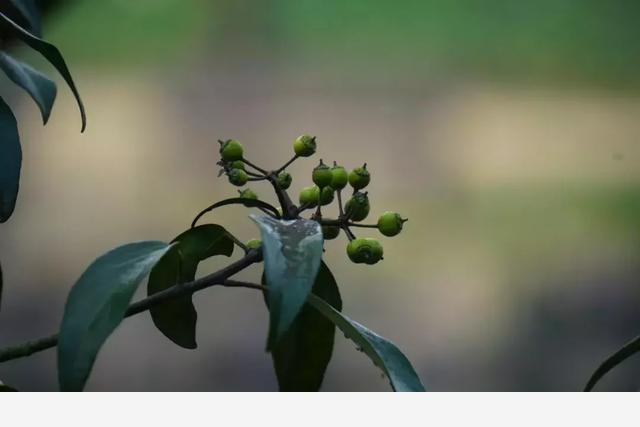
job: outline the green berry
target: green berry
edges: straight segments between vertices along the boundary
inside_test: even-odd
[[[245,243],[245,246],[249,249],[259,249],[261,246],[262,245],[262,241],[259,239],[251,239]]]
[[[332,178],[329,185],[335,190],[341,190],[347,185],[348,181],[348,174],[344,167],[338,165],[334,161],[334,165],[331,169]]]
[[[284,190],[288,189],[290,186],[292,182],[292,177],[289,173],[285,172],[281,172],[276,178],[276,182],[279,187],[280,188]]]
[[[336,225],[335,226],[331,225],[333,226],[322,226],[322,230],[323,236],[325,240],[331,240],[337,238],[340,232],[340,227]]]
[[[230,183],[236,186],[241,186],[245,185],[248,180],[248,176],[246,172],[244,170],[240,169],[231,169],[228,173],[228,178]]]
[[[299,203],[302,205],[306,205],[310,207],[316,206],[318,202],[320,191],[317,186],[311,186],[303,188],[299,195]]]
[[[387,211],[382,214],[379,218],[377,224],[378,230],[384,235],[390,237],[394,236],[400,233],[403,227],[403,223],[405,222],[398,213]]]
[[[356,221],[361,221],[365,219],[368,215],[370,210],[370,205],[367,193],[357,192],[345,203],[345,211],[351,220]]]
[[[258,200],[258,197],[256,193],[252,190],[248,188],[244,190],[238,190],[240,199],[241,198],[250,199],[254,200]]]
[[[238,169],[245,170],[245,165],[243,161],[241,160],[237,160],[229,163],[229,167],[233,169]]]
[[[320,188],[324,188],[329,186],[332,180],[332,173],[330,167],[323,163],[322,159],[321,159],[318,166],[315,167],[312,174],[312,179],[315,184]]]
[[[316,138],[309,135],[301,135],[295,140],[293,145],[294,151],[297,156],[304,157],[308,157],[314,154],[316,150]]]
[[[383,258],[383,249],[378,240],[370,238],[360,238],[350,241],[347,247],[347,254],[351,261],[355,263],[363,263],[371,265],[376,263]]]
[[[325,187],[320,190],[318,187],[319,197],[319,201],[322,206],[330,204],[334,199],[334,190],[330,187]]]
[[[370,180],[370,174],[366,167],[366,162],[362,167],[354,168],[349,174],[348,179],[350,184],[355,190],[359,190],[365,188],[369,184]]]
[[[243,148],[241,144],[236,140],[231,139],[226,141],[219,141],[221,145],[220,148],[220,154],[223,160],[231,162],[243,159]]]

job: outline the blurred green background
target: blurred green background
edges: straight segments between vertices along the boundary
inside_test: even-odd
[[[65,53],[89,111],[89,129],[81,135],[74,103],[63,84],[49,126],[42,128],[35,106],[2,79],[2,88],[17,109],[23,139],[24,159],[21,194],[14,217],[0,229],[0,252],[6,281],[0,321],[0,345],[9,345],[57,330],[68,290],[92,258],[117,245],[139,239],[170,239],[187,227],[194,214],[215,200],[234,195],[235,189],[216,177],[217,138],[239,138],[251,159],[274,168],[290,157],[292,139],[304,132],[318,136],[320,157],[354,167],[366,161],[372,173],[372,217],[391,208],[410,218],[404,233],[385,241],[385,261],[371,268],[350,264],[344,253],[345,239],[328,243],[327,259],[341,286],[347,314],[396,342],[413,362],[428,390],[579,390],[602,359],[640,331],[638,282],[640,249],[640,3],[633,1],[560,0],[518,1],[433,0],[388,2],[321,0],[76,0],[51,11],[44,34]],[[268,317],[260,295],[250,291],[211,288],[194,298],[200,315],[198,351],[180,350],[155,330],[147,314],[126,321],[104,346],[88,384],[88,390],[276,390],[276,383],[264,345]],[[327,391],[389,389],[377,370],[340,335],[323,387]],[[0,378],[22,390],[55,390],[55,352],[47,351],[31,358],[0,365]],[[640,382],[640,360],[630,360],[603,381],[602,390],[637,390]],[[245,239],[257,236],[257,229],[242,210],[230,208],[209,216]],[[294,193],[309,183],[313,159],[293,164]],[[221,266],[221,259],[203,265],[203,273]],[[256,267],[242,276],[254,280],[261,274]],[[253,186],[267,200],[268,187]]]

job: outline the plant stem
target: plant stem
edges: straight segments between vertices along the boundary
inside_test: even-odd
[[[277,184],[276,173],[270,173],[267,177],[273,188],[277,196],[282,209],[283,215],[283,219],[296,219],[298,216],[298,208],[294,205],[289,196],[286,190],[284,190]]]
[[[277,175],[283,171],[291,164],[300,157],[296,154],[294,157],[287,162],[281,167],[274,172]]]
[[[253,168],[261,173],[266,176],[267,175],[269,175],[269,172],[262,168],[254,164],[245,158],[243,158],[242,161],[247,165]]]
[[[341,189],[337,191],[337,196],[339,211],[339,216],[342,217],[344,216],[343,204],[341,194],[342,190]]]
[[[131,304],[125,313],[125,318],[144,312],[164,302],[192,294],[200,290],[217,285],[223,286],[256,288],[261,285],[250,284],[245,282],[229,281],[227,278],[262,260],[262,253],[258,250],[250,250],[243,258],[214,273],[187,283],[175,285],[135,303]],[[0,350],[0,363],[11,360],[24,357],[54,347],[58,344],[58,333],[50,336]]]

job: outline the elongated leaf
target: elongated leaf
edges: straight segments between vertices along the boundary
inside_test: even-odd
[[[13,213],[18,195],[21,165],[22,161],[22,153],[16,120],[9,106],[0,97],[0,223],[6,222]]]
[[[312,294],[308,298],[308,303],[334,323],[350,339],[386,374],[394,391],[420,392],[425,390],[417,374],[408,359],[394,344],[370,330],[345,316],[318,297]]]
[[[98,352],[105,341],[122,320],[129,304],[139,284],[157,262],[172,247],[164,242],[153,241],[145,241],[121,246],[97,258],[87,269],[72,288],[67,300],[59,336],[58,349],[58,374],[61,391],[81,391],[84,387]]]
[[[1,265],[0,266],[0,311],[2,307],[2,301],[3,283],[3,273]]]
[[[199,262],[213,256],[220,255],[232,256],[234,248],[234,242],[224,228],[218,225],[209,224],[196,227],[186,231],[174,239],[176,248],[166,254],[155,266],[150,273],[148,285],[148,294],[151,295],[178,284],[194,281]],[[162,333],[179,346],[190,349],[196,348],[196,330],[197,314],[190,295],[182,298],[171,300],[149,310],[155,325]]]
[[[10,33],[44,56],[58,71],[62,76],[72,91],[76,99],[81,114],[82,124],[81,130],[84,131],[86,127],[86,114],[82,100],[62,55],[58,49],[53,45],[33,35],[17,24],[2,13],[0,13],[0,28]]]
[[[287,392],[297,391],[304,392],[314,392],[319,390],[323,380],[325,372],[332,355],[335,335],[335,324],[306,303],[294,321],[289,330],[277,344],[272,352],[272,356],[280,391]],[[327,302],[339,312],[342,308],[342,302],[337,284],[329,268],[322,262],[312,289],[313,294]],[[262,283],[266,286],[266,279],[263,274]]]
[[[229,198],[231,199],[226,199],[213,204],[202,211],[196,216],[192,222],[191,228],[195,227],[198,221],[202,216],[211,211],[220,207],[229,205],[240,204],[246,207],[251,207],[260,208],[271,212],[275,217],[279,218],[280,214],[276,208],[269,204],[260,200],[251,199],[243,198]]]
[[[9,0],[9,1],[19,13],[23,19],[22,20],[27,24],[26,28],[33,34],[40,37],[41,33],[41,21],[40,14],[36,5],[35,0]]]
[[[44,124],[46,124],[48,120],[56,97],[57,91],[56,85],[43,74],[24,63],[18,61],[8,54],[0,50],[0,67],[13,82],[29,93],[29,94],[37,104],[41,112]]]
[[[591,391],[600,380],[610,371],[615,367],[627,359],[640,351],[640,335],[626,344],[603,362],[592,375],[584,389],[585,392]]]
[[[268,298],[270,317],[270,321],[267,350],[272,351],[279,340],[287,331],[302,308],[312,288],[319,269],[322,255],[323,238],[319,222],[304,219],[292,220],[278,220],[268,216],[249,215],[257,223],[261,231],[264,262],[264,271],[269,289]]]
[[[0,382],[0,392],[17,392],[18,390],[5,384],[1,381]]]

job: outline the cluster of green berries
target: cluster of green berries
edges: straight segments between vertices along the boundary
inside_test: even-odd
[[[347,249],[347,255],[354,263],[375,264],[383,258],[383,247],[376,238],[355,238],[348,227],[366,219],[370,212],[369,192],[363,191],[372,180],[366,164],[349,172],[334,161],[331,167],[321,160],[311,173],[314,185],[302,188],[298,198],[301,208],[318,208],[315,218],[321,220],[320,207],[333,203],[336,193],[350,185],[354,192],[344,205],[344,212],[338,221],[333,220],[331,225],[322,225],[324,240],[332,240],[339,236],[341,229],[345,229],[350,239]],[[220,142],[221,164],[231,184],[240,187],[245,185],[255,173],[247,172],[243,148],[238,141],[232,139]],[[375,225],[364,225],[364,227],[376,227],[383,236],[391,237],[400,233],[406,220],[396,213],[388,211],[382,214]],[[309,135],[302,135],[293,142],[294,159],[301,157],[309,157],[316,153],[317,145],[316,138]],[[273,172],[269,174],[271,181],[282,190],[286,190],[292,185],[292,176],[282,169],[277,174]],[[240,198],[257,200],[258,196],[253,190],[248,189],[238,190]],[[261,240],[253,239],[246,243],[248,249],[260,248]]]

